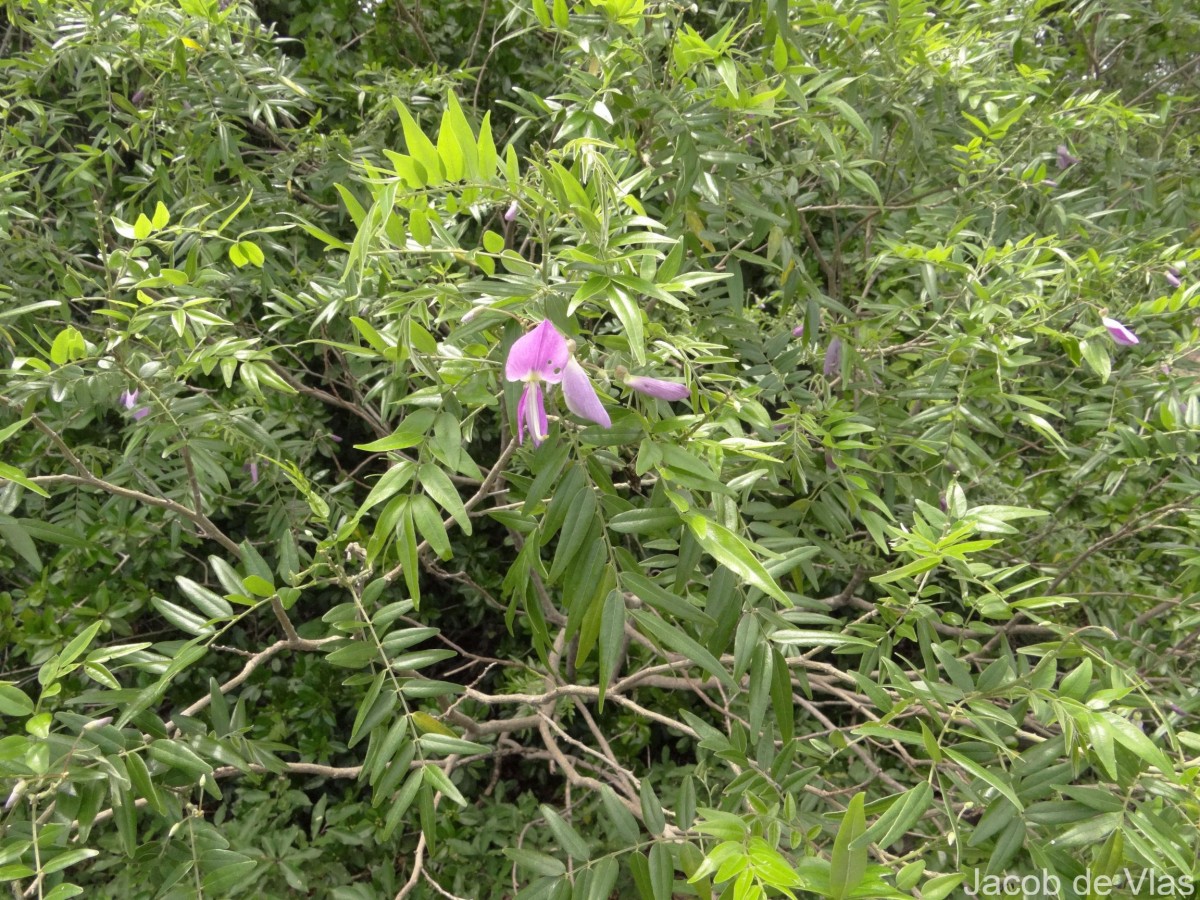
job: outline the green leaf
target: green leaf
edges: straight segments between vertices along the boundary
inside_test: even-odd
[[[155,760],[189,775],[197,778],[202,775],[212,775],[213,767],[199,757],[189,746],[178,741],[162,740],[155,740],[149,746],[149,753]]]
[[[936,876],[928,880],[920,889],[921,900],[943,900],[967,877],[962,874],[950,873]]]
[[[665,829],[666,822],[664,812],[660,802],[651,785],[649,778],[642,778],[640,788],[640,801],[643,818],[646,828],[652,835],[657,836],[661,835]]]
[[[641,310],[633,298],[624,288],[610,282],[607,295],[612,309],[622,326],[635,361],[642,366],[646,365],[644,330]],[[556,10],[559,1],[556,0]]]
[[[68,326],[60,331],[56,336],[50,348],[50,359],[57,365],[62,366],[72,361],[84,358],[87,352],[86,344],[82,335],[74,326]]]
[[[831,858],[830,879],[832,900],[846,900],[862,881],[867,867],[867,848],[865,843],[856,846],[855,842],[866,832],[864,808],[866,794],[861,792],[853,797],[844,815],[835,840]]]
[[[551,877],[558,877],[566,874],[566,865],[559,860],[542,853],[522,848],[504,847],[502,853],[520,867],[536,874]]]
[[[60,871],[85,860],[93,858],[99,854],[99,850],[87,848],[78,848],[58,854],[43,862],[41,869],[43,876]]]
[[[327,654],[325,658],[330,665],[347,668],[363,668],[378,660],[378,652],[372,644],[365,641],[353,641]]]
[[[33,702],[22,690],[12,683],[5,682],[0,684],[0,715],[4,715],[16,717],[25,717],[32,713],[35,707]]]
[[[880,848],[886,848],[903,838],[910,828],[914,826],[932,803],[934,796],[933,790],[928,782],[922,781],[914,788],[898,796],[878,820],[852,842],[850,849],[855,850],[865,849],[871,843],[878,844]]]
[[[49,493],[43,488],[31,481],[18,469],[10,465],[0,462],[0,479],[10,481],[20,485],[30,490],[43,497],[50,497]]]
[[[450,540],[441,516],[430,499],[422,495],[414,495],[410,500],[410,506],[413,522],[421,536],[425,539],[438,557],[444,560],[450,559],[452,555]]]
[[[472,531],[472,525],[466,508],[457,490],[447,474],[436,465],[427,463],[421,466],[418,475],[422,487],[430,497],[449,513],[465,534],[470,535]]]
[[[1024,808],[1012,787],[1006,775],[985,768],[963,754],[948,747],[942,747],[941,751],[949,758],[953,760],[974,776],[981,779],[994,788],[1019,810],[1023,810]]]
[[[626,805],[618,798],[614,790],[607,785],[602,785],[599,792],[605,813],[612,824],[616,839],[626,844],[636,843],[639,838],[640,829],[636,818]]]
[[[597,502],[593,490],[588,486],[576,493],[573,501],[567,510],[549,574],[550,582],[557,582],[561,575],[583,547],[585,540],[591,532],[597,507]]]
[[[163,618],[180,630],[199,637],[205,637],[215,633],[216,629],[208,624],[208,619],[173,603],[158,596],[151,596],[150,601]]]
[[[1099,714],[1107,725],[1116,741],[1125,747],[1149,765],[1157,767],[1162,774],[1172,781],[1177,781],[1175,768],[1162,750],[1138,727],[1114,712],[1104,711]]]
[[[662,900],[671,900],[674,894],[673,890],[674,870],[670,845],[657,840],[651,847],[648,858],[650,882],[653,896]]]
[[[708,650],[692,638],[652,613],[642,610],[631,610],[643,633],[654,638],[670,650],[683,655],[715,677],[730,689],[735,689],[735,684],[730,674]]]
[[[333,184],[341,198],[356,228],[361,229],[364,222],[367,216],[367,212],[352,193],[346,188],[340,184]]]
[[[152,780],[148,769],[140,753],[129,753],[124,757],[132,788],[138,795],[146,800],[149,807],[159,815],[166,815],[166,808]]]
[[[222,597],[184,576],[176,576],[175,580],[181,591],[208,620],[218,620],[231,617],[233,613],[232,606]]]
[[[424,133],[404,105],[398,99],[394,99],[393,103],[401,119],[407,152],[420,167],[425,171],[423,180],[426,185],[435,185],[444,181],[438,151],[434,144]]]
[[[40,572],[42,568],[42,563],[35,544],[25,528],[20,522],[6,515],[0,515],[0,535],[28,564],[36,572]]]
[[[466,800],[442,769],[436,765],[424,765],[422,769],[425,783],[459,806],[464,808],[468,805]]]
[[[603,604],[598,640],[599,684],[598,709],[602,711],[606,689],[611,682],[616,671],[624,641],[624,628],[626,620],[626,607],[623,593],[616,588],[608,592]]]
[[[591,849],[588,843],[552,808],[544,804],[539,807],[539,811],[558,844],[567,854],[577,861],[585,862],[591,857]]]
[[[908,578],[934,568],[942,562],[942,556],[935,555],[918,559],[899,568],[884,574],[873,576],[869,580],[875,584],[888,584]]]
[[[169,225],[170,215],[169,211],[162,201],[158,201],[155,208],[151,223],[155,230],[161,230]]]
[[[265,259],[264,253],[258,245],[251,241],[245,240],[240,242],[236,245],[244,259],[256,267],[260,268],[263,266]]]
[[[712,557],[750,584],[787,606],[792,606],[792,602],[773,579],[752,552],[744,540],[736,534],[723,526],[698,514],[690,514],[684,518],[702,548]]]
[[[504,249],[505,245],[504,237],[490,230],[485,230],[482,235],[481,241],[483,246],[488,253],[498,254]]]
[[[382,840],[387,840],[398,826],[401,820],[416,797],[419,789],[423,782],[422,767],[412,770],[389,808],[381,834]]]

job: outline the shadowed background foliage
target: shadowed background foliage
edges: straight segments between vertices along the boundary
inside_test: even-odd
[[[1195,389],[1200,218],[1200,15],[1192,2],[656,2],[652,0],[24,2],[0,6],[0,621],[0,878],[15,897],[628,897],[949,897],[991,876],[1051,872],[1080,897],[1074,878],[1148,869],[1186,895],[1200,848],[1197,549],[1200,392]],[[550,437],[539,447],[515,442],[518,387],[502,377],[508,347],[547,317],[568,337],[613,420],[608,430],[573,417],[552,388]],[[631,391],[620,370],[687,384],[689,397],[672,403]]]

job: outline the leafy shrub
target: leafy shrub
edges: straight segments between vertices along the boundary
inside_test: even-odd
[[[4,11],[0,218],[5,244],[0,335],[9,367],[0,412],[0,619],[3,623],[0,873],[18,896],[500,896],[945,897],[1002,875],[1087,879],[1148,870],[1186,895],[1197,857],[1195,642],[1198,393],[1194,386],[1200,188],[1194,176],[1197,12],[1188,5],[750,2],[689,7],[629,0],[430,5],[71,2],[10,4]],[[525,354],[535,329],[551,350],[546,363]]]

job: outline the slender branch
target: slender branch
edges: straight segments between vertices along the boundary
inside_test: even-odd
[[[233,690],[242,684],[260,667],[276,655],[286,650],[305,651],[309,652],[316,651],[326,644],[339,639],[335,637],[314,640],[308,640],[296,637],[277,641],[250,657],[237,674],[219,686],[219,692],[223,695]],[[180,713],[184,717],[192,717],[207,707],[212,702],[212,695],[208,692]],[[169,731],[174,728],[173,722],[167,721],[166,726]]]
[[[373,410],[361,406],[322,389],[309,386],[300,381],[286,368],[271,360],[269,367],[291,387],[299,393],[319,400],[324,403],[349,411],[368,424],[377,437],[385,437],[390,433],[387,427]]]

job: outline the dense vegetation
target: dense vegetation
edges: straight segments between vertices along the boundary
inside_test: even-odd
[[[1092,879],[1148,871],[1164,897],[1190,895],[1200,853],[1200,549],[1200,393],[1191,354],[1200,336],[1200,11],[1191,0],[700,0],[387,0],[9,0],[0,15],[0,685],[0,878],[15,897],[704,897],[948,898],[999,876],[1057,877],[1065,897],[1097,896]],[[1147,895],[1127,878],[1107,896]]]

